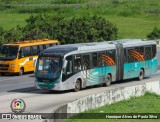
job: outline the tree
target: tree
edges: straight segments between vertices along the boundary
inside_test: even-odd
[[[28,20],[27,18],[27,23],[26,27],[25,27],[27,31],[30,31],[36,28],[37,29],[44,35],[48,37],[48,38],[57,39],[62,42],[60,43],[62,44],[79,43],[88,42],[110,40],[116,39],[117,38],[118,30],[115,25],[114,25],[108,21],[107,22],[104,18],[95,16],[86,16],[78,18],[74,17],[70,19],[65,19],[64,17],[60,16],[59,16],[40,15],[36,16],[31,16]],[[30,38],[34,38],[31,34],[30,37]]]
[[[32,16],[26,20],[27,24],[23,27],[18,26],[8,31],[4,31],[3,29],[0,29],[0,35],[1,33],[0,39],[5,40],[5,43],[20,41],[27,40],[32,40],[46,38],[52,39],[56,39],[60,41],[62,45],[63,44],[81,43],[92,42],[97,41],[95,42],[103,41],[112,40],[116,39],[118,34],[118,30],[115,25],[101,17],[93,16],[74,17],[69,19],[67,19],[62,16],[58,15],[54,16],[50,15],[39,15],[35,16]]]

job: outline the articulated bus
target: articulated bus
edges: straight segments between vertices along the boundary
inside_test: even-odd
[[[50,91],[55,90],[60,90],[58,91],[65,90],[74,89],[74,91],[78,91],[82,88],[89,86],[98,85],[102,85],[109,86],[113,82],[127,79],[136,78],[142,80],[146,76],[150,76],[157,71],[156,45],[156,41],[146,41],[138,39],[128,39],[124,40],[120,40],[105,42],[98,42],[79,44],[75,44],[63,45],[49,48],[41,52],[38,58],[36,67],[35,78],[35,89],[46,89]]]
[[[34,61],[38,58],[38,54],[45,49],[52,46],[57,45],[60,43],[56,40],[52,40],[44,39],[42,40],[36,40],[28,41],[18,42],[7,44],[3,44],[5,45],[0,46],[0,73],[1,75],[5,75],[5,73],[17,73],[19,75],[23,75],[24,72],[34,71],[35,67],[34,66]]]

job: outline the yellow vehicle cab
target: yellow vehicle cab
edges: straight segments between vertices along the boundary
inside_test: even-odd
[[[53,46],[59,45],[59,44],[58,40],[54,40],[44,39],[42,40],[37,40],[27,41],[11,43],[0,46],[0,73],[1,75],[5,75],[5,73],[18,73],[18,75],[23,75],[24,72],[27,72],[34,71],[35,68],[34,65],[35,62],[38,57],[38,54],[45,49],[50,47]]]

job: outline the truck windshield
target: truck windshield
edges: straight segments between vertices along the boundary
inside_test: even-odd
[[[15,46],[4,45],[0,46],[0,60],[13,60],[17,58],[18,48],[20,47],[16,46]]]
[[[37,70],[37,75],[41,77],[42,75],[42,77],[53,78],[57,78],[60,74],[62,67],[62,59],[61,59],[58,57],[41,57],[38,59]]]

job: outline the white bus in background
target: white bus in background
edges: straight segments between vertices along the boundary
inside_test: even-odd
[[[156,48],[156,41],[145,41],[138,39],[129,39],[127,40],[120,40],[105,42],[98,42],[79,44],[59,45],[61,46],[51,47],[41,52],[38,58],[36,67],[35,78],[35,86],[37,89],[58,90],[64,90],[75,89],[73,90],[78,91],[82,88],[95,85],[103,84],[106,86],[108,86],[113,82],[126,79],[137,78],[141,81],[145,76],[149,76],[157,71],[157,67]]]

